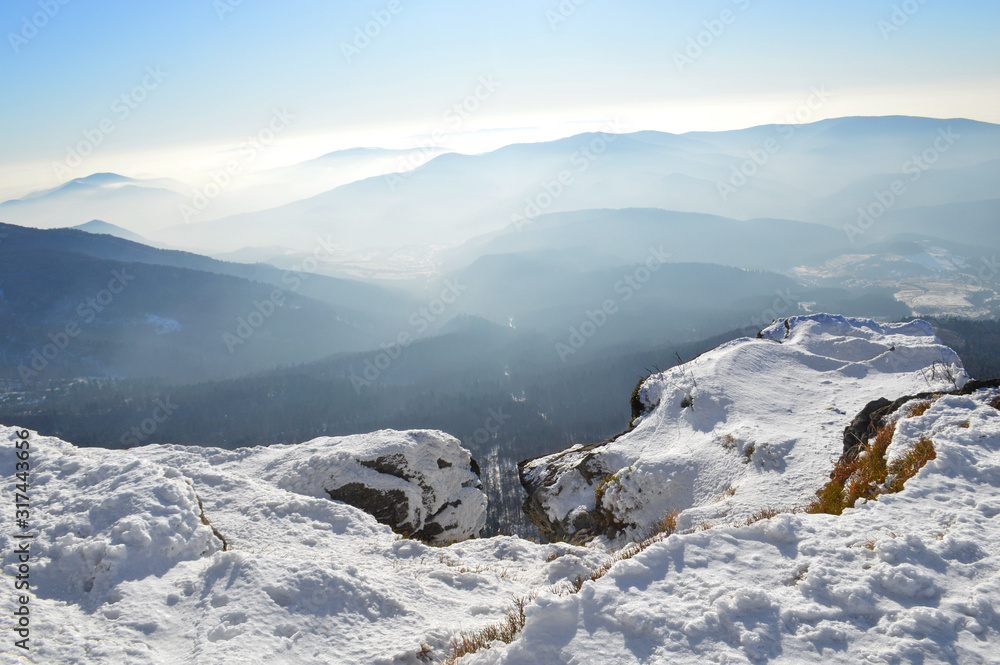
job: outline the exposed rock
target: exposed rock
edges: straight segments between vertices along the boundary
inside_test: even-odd
[[[518,472],[528,495],[523,510],[547,537],[577,543],[601,534],[612,537],[623,531],[642,533],[676,510],[679,528],[744,521],[766,505],[790,508],[808,503],[823,483],[831,460],[870,435],[880,416],[895,403],[880,397],[961,388],[968,379],[957,355],[937,339],[930,324],[920,321],[894,324],[820,314],[777,320],[756,338],[737,339],[684,364],[640,382],[631,397],[632,429],[610,441],[573,447],[558,453],[521,462]],[[851,415],[863,410],[864,415],[851,422]]]
[[[893,401],[883,398],[870,402],[854,419],[844,432],[843,459],[852,460],[885,423],[887,418],[897,412],[904,405],[915,400],[933,400],[945,395],[970,395],[980,390],[1000,387],[1000,379],[968,380],[961,388],[949,391],[925,392],[900,397]]]
[[[364,510],[402,535],[440,544],[460,541],[476,536],[485,524],[486,500],[478,474],[478,466],[457,439],[441,432],[431,431],[400,432],[385,430],[371,434],[334,438],[322,438],[290,447],[278,464],[272,464],[265,477],[281,487],[302,494],[328,497]]]

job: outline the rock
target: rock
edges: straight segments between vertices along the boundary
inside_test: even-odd
[[[384,430],[368,434],[335,438],[325,437],[285,448],[284,453],[265,472],[265,478],[283,488],[301,494],[326,497],[360,508],[402,535],[437,544],[457,542],[476,536],[485,525],[486,499],[478,473],[478,465],[458,440],[442,432],[425,430],[401,432]]]
[[[923,392],[898,398],[893,401],[883,398],[868,403],[845,430],[842,460],[852,460],[885,423],[887,418],[897,412],[904,404],[919,400],[933,400],[945,395],[970,395],[980,390],[1000,388],[1000,379],[968,380],[961,388],[949,391],[935,392]]]
[[[743,522],[766,506],[789,509],[807,504],[826,481],[824,470],[850,446],[865,439],[890,401],[881,397],[960,388],[968,378],[956,353],[942,344],[924,321],[885,324],[870,320],[820,314],[777,320],[757,337],[733,340],[687,363],[645,379],[631,396],[632,428],[609,442],[575,446],[558,453],[521,462],[518,472],[528,495],[523,510],[547,537],[577,543],[596,536],[642,535],[676,512],[677,529]],[[851,422],[851,415],[863,410],[866,415]]]

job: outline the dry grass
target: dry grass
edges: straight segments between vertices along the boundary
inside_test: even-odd
[[[936,456],[932,441],[925,437],[905,456],[891,465],[887,465],[886,452],[891,443],[895,429],[895,423],[889,423],[879,429],[874,440],[867,443],[854,459],[841,458],[834,466],[830,482],[817,492],[817,499],[806,508],[807,512],[839,515],[847,508],[853,508],[859,499],[874,500],[881,494],[901,492],[906,481],[913,477],[926,462]],[[931,405],[928,401],[926,408],[922,408],[924,403],[917,405],[910,414],[922,407],[921,414]]]
[[[727,498],[732,497],[736,494],[737,488],[734,486],[729,486],[725,491],[716,497],[715,502],[719,502],[724,500]]]
[[[907,418],[910,418],[922,416],[932,405],[932,401],[922,401],[912,406],[908,411]]]
[[[515,599],[513,606],[507,611],[503,619],[497,623],[488,625],[476,631],[461,633],[451,641],[451,649],[442,664],[446,665],[453,665],[456,661],[464,656],[490,647],[493,642],[500,641],[509,644],[519,635],[527,619],[523,608],[536,596],[530,595],[527,597]]]
[[[887,493],[894,493],[902,490],[906,481],[913,477],[929,461],[936,458],[936,451],[932,441],[925,436],[903,457],[893,462],[888,469],[892,478],[887,485]]]
[[[724,449],[729,450],[735,450],[737,445],[737,441],[735,437],[731,434],[726,434],[721,437],[720,442]]]
[[[763,520],[770,519],[782,513],[795,512],[791,510],[768,507],[755,512],[744,522],[738,526],[749,526]]]
[[[1000,396],[997,397],[997,398],[990,402],[990,406],[999,410],[1000,410]]]
[[[679,513],[675,511],[671,511],[648,529],[640,541],[630,543],[611,553],[607,561],[593,571],[589,579],[596,580],[605,576],[617,562],[632,558],[657,542],[664,540],[676,531],[676,524]],[[582,580],[576,590],[582,585]]]

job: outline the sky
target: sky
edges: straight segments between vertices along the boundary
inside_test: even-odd
[[[336,150],[360,146],[406,148],[428,143],[465,152],[481,152],[516,142],[545,140],[609,126],[677,132],[739,128],[795,118],[810,121],[837,116],[906,114],[1000,122],[1000,2],[945,0],[656,0],[385,0],[348,2],[236,0],[6,0],[0,7],[0,49],[0,200],[103,170],[138,177],[168,176],[191,181],[223,163],[249,141],[266,139],[255,169],[294,163]],[[89,153],[72,169],[74,151]]]

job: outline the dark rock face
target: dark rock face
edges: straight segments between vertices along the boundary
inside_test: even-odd
[[[327,490],[332,500],[340,501],[361,509],[375,517],[379,522],[389,526],[402,535],[409,536],[413,534],[414,529],[412,524],[406,521],[409,513],[409,503],[405,493],[400,490],[379,490],[371,488],[361,483],[350,483],[332,490]]]
[[[858,453],[871,438],[876,435],[879,425],[887,410],[893,404],[887,399],[881,398],[867,404],[864,408],[852,421],[845,430],[844,436],[843,457],[850,460],[856,457]]]
[[[961,389],[944,392],[925,392],[901,397],[893,401],[883,398],[870,402],[852,421],[844,431],[843,460],[853,460],[862,449],[886,422],[887,418],[897,412],[904,405],[915,400],[931,400],[946,395],[970,395],[980,390],[1000,387],[1000,378],[989,380],[970,380]]]

